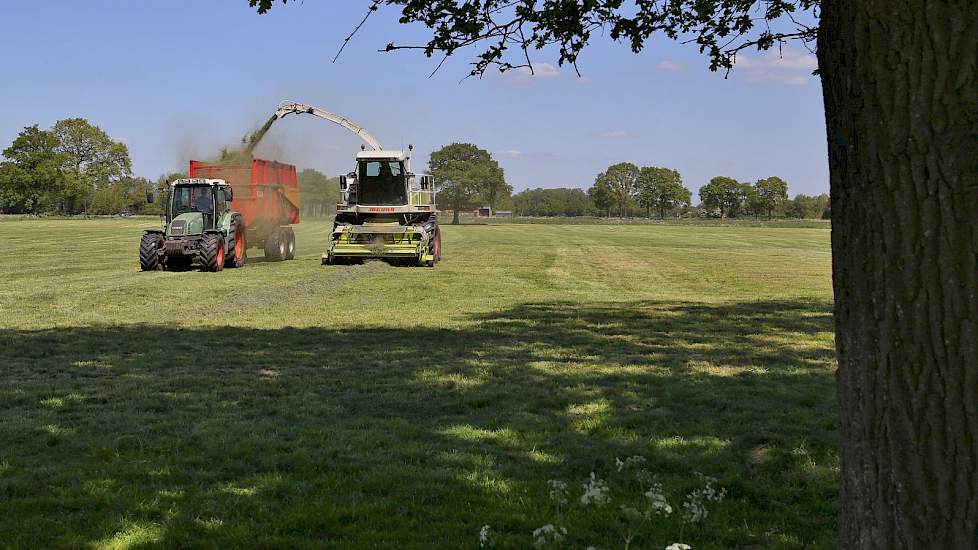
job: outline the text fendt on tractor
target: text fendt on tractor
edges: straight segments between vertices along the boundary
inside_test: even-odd
[[[164,221],[163,228],[146,230],[141,239],[139,254],[140,267],[143,271],[189,268],[195,261],[203,271],[220,271],[225,267],[241,267],[246,261],[248,247],[263,247],[266,261],[291,260],[295,255],[295,237],[291,224],[299,223],[299,193],[294,166],[254,158],[248,163],[210,163],[190,161],[190,177],[172,181],[165,192]],[[151,193],[146,199],[153,201]]]
[[[362,128],[343,117],[309,105],[288,102],[281,104],[274,116],[281,118],[289,114],[310,114],[338,124],[358,135],[371,149],[361,145],[361,150],[356,154],[356,169],[339,178],[341,199],[337,206],[329,246],[322,258],[323,265],[360,263],[367,259],[380,259],[390,263],[433,267],[441,258],[441,237],[437,217],[433,180],[430,175],[412,173],[411,154],[413,146],[409,145],[407,153],[401,150],[384,150],[380,143]]]

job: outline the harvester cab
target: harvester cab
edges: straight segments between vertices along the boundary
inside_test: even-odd
[[[163,230],[154,229],[145,231],[140,244],[140,268],[145,271],[169,268],[190,267],[195,260],[203,271],[219,271],[226,267],[238,267],[245,263],[244,228],[241,214],[232,210],[233,190],[226,181],[217,179],[191,178],[174,180],[169,186],[165,208],[165,221]]]

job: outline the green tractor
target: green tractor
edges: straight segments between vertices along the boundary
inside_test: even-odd
[[[234,195],[231,187],[225,180],[195,178],[175,180],[171,185],[165,212],[165,224],[163,230],[156,229],[146,230],[142,237],[139,252],[140,269],[144,271],[189,268],[196,261],[202,271],[217,272],[226,267],[241,267],[246,261],[246,232],[242,215],[230,207]],[[154,197],[150,194],[146,199],[152,203]]]

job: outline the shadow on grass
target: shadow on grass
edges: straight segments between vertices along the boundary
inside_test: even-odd
[[[245,329],[111,326],[33,331],[0,330],[0,500],[4,500],[0,539],[17,546],[119,545],[123,547],[230,546],[311,547],[327,544],[350,547],[475,546],[480,525],[520,535],[500,539],[502,546],[525,546],[534,527],[555,521],[545,481],[565,478],[575,490],[591,471],[614,473],[614,458],[641,455],[668,486],[687,484],[696,470],[717,477],[730,493],[709,524],[687,539],[705,547],[834,545],[837,444],[830,309],[825,303],[757,302],[714,306],[652,302],[582,304],[557,302],[525,305],[472,320],[456,330],[424,327],[408,312],[390,328]],[[573,542],[615,546],[620,526],[581,519]]]

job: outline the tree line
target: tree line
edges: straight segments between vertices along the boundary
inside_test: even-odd
[[[111,138],[104,130],[82,118],[69,118],[57,121],[49,130],[35,125],[24,128],[3,152],[3,160],[0,164],[0,213],[12,214],[111,215],[126,212],[134,214],[159,214],[162,204],[147,202],[147,192],[162,188],[174,180],[187,177],[186,172],[175,171],[161,176],[156,181],[132,175],[132,165],[127,145]],[[297,174],[302,200],[302,213],[306,216],[320,216],[332,214],[339,199],[338,180],[313,169],[304,169]]]
[[[127,146],[109,137],[107,133],[82,118],[70,118],[57,121],[50,129],[42,129],[37,125],[26,127],[3,152],[4,161],[0,162],[0,213],[46,213],[75,214],[83,212],[102,213],[122,210],[147,211],[146,194],[154,184],[148,180],[132,176],[131,163]]]
[[[624,162],[611,165],[596,177],[594,183],[586,192],[578,188],[529,189],[515,194],[511,200],[515,214],[519,216],[551,216],[656,217],[663,219],[668,217],[767,218],[829,219],[829,195],[808,196],[801,193],[789,200],[787,182],[776,176],[761,179],[751,183],[743,183],[726,176],[715,177],[699,189],[700,203],[692,204],[692,192],[683,185],[681,174],[677,170],[661,167],[640,167],[631,163]]]

